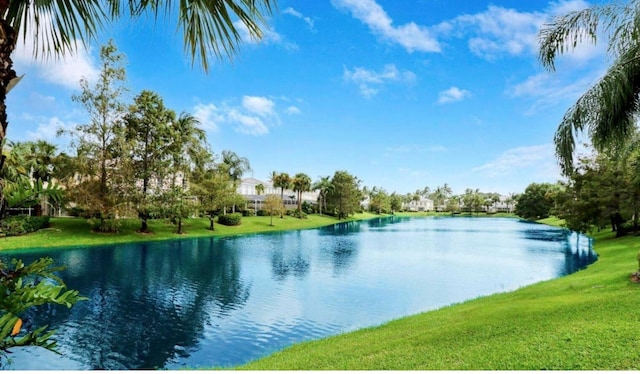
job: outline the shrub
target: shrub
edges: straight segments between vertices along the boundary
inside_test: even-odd
[[[40,229],[49,227],[49,216],[43,216],[38,217],[34,216],[12,216],[6,218],[0,222],[0,236],[16,236],[25,234],[30,232],[34,232]]]
[[[254,216],[255,214],[255,210],[253,209],[247,209],[242,211],[242,216],[246,217],[250,216]]]
[[[241,217],[242,217],[240,213],[234,213],[232,214],[222,215],[218,217],[218,223],[223,225],[230,226],[236,226],[241,224]]]
[[[257,216],[267,216],[269,215],[268,211],[267,211],[263,209],[259,209],[257,212]]]

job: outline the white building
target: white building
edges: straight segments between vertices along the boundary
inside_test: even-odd
[[[248,208],[259,210],[262,209],[262,204],[266,197],[266,195],[281,195],[281,189],[274,187],[272,183],[268,181],[262,181],[255,178],[246,178],[241,181],[236,191],[236,192],[244,197],[248,203]],[[297,193],[291,189],[285,189],[283,192],[283,202],[286,209],[297,209]],[[318,191],[302,192],[302,201],[311,203],[312,204],[317,204],[319,194]],[[262,184],[264,190],[259,196],[256,190],[256,185]]]
[[[403,203],[403,209],[405,210],[417,212],[420,211],[434,211],[434,204],[433,200],[427,198],[421,197],[420,200],[416,201],[413,200],[408,203]]]

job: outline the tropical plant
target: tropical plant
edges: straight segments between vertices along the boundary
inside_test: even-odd
[[[78,291],[67,289],[63,281],[54,274],[64,269],[60,267],[54,267],[51,258],[41,258],[28,265],[19,260],[12,260],[9,265],[0,259],[0,358],[13,347],[26,346],[39,346],[55,352],[56,342],[52,337],[54,332],[46,326],[34,328],[28,328],[24,322],[26,312],[34,307],[47,304],[54,304],[63,305],[70,309],[76,302],[88,299],[80,296]]]
[[[322,215],[323,206],[326,212],[326,198],[327,194],[332,187],[331,182],[331,176],[326,176],[321,178],[313,184],[311,188],[318,191],[318,196],[319,214]]]
[[[132,0],[126,4],[115,0],[108,0],[104,2],[92,1],[41,2],[19,1],[4,1],[0,3],[0,66],[0,171],[4,166],[3,147],[8,125],[6,106],[6,95],[18,80],[11,56],[19,39],[34,45],[34,58],[41,56],[60,56],[74,51],[80,46],[87,45],[98,38],[99,31],[106,27],[109,22],[125,16],[138,17],[149,14],[157,16],[162,14],[176,16],[178,28],[182,31],[185,48],[194,60],[200,62],[206,72],[209,66],[210,54],[220,57],[224,55],[231,57],[235,54],[242,39],[241,30],[246,30],[252,39],[260,39],[263,34],[262,28],[265,24],[264,14],[268,14],[275,6],[275,0],[226,0],[214,1],[192,0],[177,3],[168,2]],[[4,180],[0,178],[0,196],[4,187]]]
[[[280,198],[284,203],[284,190],[290,188],[292,179],[291,178],[287,173],[275,173],[275,171],[272,175],[272,182],[274,187],[282,189],[281,190],[281,194]],[[284,211],[281,212],[281,217],[279,218],[283,218]]]
[[[294,177],[291,184],[294,192],[297,192],[297,196],[298,210],[299,218],[302,218],[302,193],[305,192],[310,191],[312,182],[310,177],[304,173],[297,173]]]
[[[613,2],[609,4],[597,5],[554,18],[552,22],[541,29],[539,35],[540,43],[539,58],[542,64],[551,71],[555,71],[555,62],[559,55],[575,49],[585,40],[595,44],[601,36],[606,38],[612,63],[605,74],[591,87],[587,90],[565,114],[554,136],[556,152],[563,173],[568,176],[573,170],[573,155],[576,145],[576,133],[586,130],[596,150],[601,151],[608,147],[615,146],[632,134],[636,127],[636,120],[640,110],[640,37],[640,0],[631,0],[627,2]]]
[[[262,183],[255,185],[255,190],[257,195],[260,196],[264,192],[265,188],[263,184]],[[253,201],[255,202],[254,207],[255,214],[257,217],[257,199]]]

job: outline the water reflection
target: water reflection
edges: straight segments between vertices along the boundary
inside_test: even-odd
[[[49,251],[15,252],[26,262],[46,255],[68,267],[63,277],[69,287],[79,290],[91,300],[79,303],[71,311],[57,307],[44,307],[31,314],[28,323],[49,324],[58,330],[59,347],[64,357],[64,369],[134,369],[237,365],[298,342],[382,323],[388,320],[495,292],[508,290],[573,272],[596,260],[589,238],[564,230],[506,219],[439,218],[417,219],[391,217],[361,222],[351,222],[320,229],[220,239],[209,238]],[[17,369],[48,369],[55,358],[41,354],[37,360],[17,352],[14,365]]]

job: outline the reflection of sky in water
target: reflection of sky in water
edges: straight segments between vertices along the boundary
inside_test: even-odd
[[[260,357],[294,343],[382,323],[388,320],[488,294],[516,289],[521,286],[571,273],[595,260],[588,238],[556,228],[509,219],[431,218],[421,219],[389,218],[357,223],[343,223],[329,228],[218,239],[211,238],[66,250],[13,252],[29,261],[47,254],[68,267],[63,277],[70,288],[78,289],[92,300],[80,303],[70,311],[58,308],[43,308],[28,318],[38,324],[49,323],[59,330],[57,337],[64,357],[60,358],[36,351],[37,361],[22,352],[15,352],[13,369],[70,368],[108,368],[112,369],[165,368],[236,365]]]

